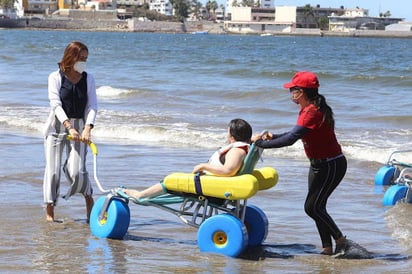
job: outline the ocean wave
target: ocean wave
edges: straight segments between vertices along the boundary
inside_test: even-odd
[[[186,147],[191,146],[213,150],[225,144],[226,140],[225,123],[208,121],[196,122],[198,119],[184,121],[175,115],[182,115],[164,112],[137,111],[133,112],[102,109],[99,113],[98,121],[92,135],[98,140],[116,143],[138,144],[156,146]],[[410,130],[406,129],[398,131],[386,131],[384,135],[374,131],[363,132],[361,136],[345,130],[342,134],[338,133],[344,153],[350,158],[364,161],[385,163],[392,152],[410,147]],[[13,106],[4,108],[0,113],[0,125],[5,131],[18,132],[31,135],[35,133],[40,137],[48,114],[48,108],[36,107]],[[271,149],[264,153],[274,157],[293,158],[301,159],[305,158],[301,142],[297,141],[293,146],[277,149]],[[406,157],[405,161],[412,163],[412,152]],[[287,124],[283,124],[286,129]],[[256,133],[259,128],[255,128]]]
[[[140,93],[142,91],[135,89],[127,89],[117,88],[109,86],[101,86],[96,89],[96,91],[98,98],[116,98],[118,97],[131,95]]]
[[[381,74],[379,71],[375,71],[369,70],[363,73],[359,73],[355,75],[350,75],[347,77],[347,81],[353,81],[357,82],[361,85],[368,84],[368,85],[372,84],[378,86],[383,87],[387,86],[391,91],[393,95],[393,89],[399,87],[412,87],[412,78],[411,73],[404,70],[402,71],[397,71],[389,72],[386,67],[381,69]]]
[[[397,128],[398,126],[400,132],[404,131],[403,127],[406,128],[410,126],[411,122],[411,117],[412,113],[411,111],[407,111],[406,115],[381,115],[377,114],[376,116],[368,118],[369,122],[379,123],[383,123],[389,125],[397,125]],[[409,110],[407,109],[412,108],[412,104],[409,102],[403,102],[403,105],[399,105],[400,109],[399,114],[403,113],[403,109]],[[411,132],[407,130],[406,130],[408,134],[411,134]]]

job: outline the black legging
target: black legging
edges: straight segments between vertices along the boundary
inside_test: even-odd
[[[336,159],[315,165],[311,164],[308,177],[308,192],[305,204],[305,212],[315,221],[322,243],[323,247],[331,247],[332,243],[331,236],[336,240],[343,236],[342,233],[326,210],[327,201],[329,197],[342,180],[346,172],[347,166],[347,159],[343,156]]]

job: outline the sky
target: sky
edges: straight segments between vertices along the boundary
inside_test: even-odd
[[[412,0],[275,0],[275,6],[304,6],[309,3],[312,6],[317,6],[318,4],[322,7],[328,8],[329,7],[334,8],[338,8],[343,5],[346,8],[355,8],[357,7],[369,10],[369,16],[379,16],[379,13],[385,13],[386,11],[390,11],[392,17],[399,18],[403,18],[407,21],[412,22]],[[218,4],[226,4],[226,0],[217,0]]]

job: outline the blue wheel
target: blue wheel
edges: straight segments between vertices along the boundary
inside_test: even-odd
[[[91,212],[90,217],[90,229],[92,234],[97,237],[102,238],[122,239],[126,233],[128,229],[130,221],[130,211],[127,203],[122,200],[116,199],[111,199],[107,209],[104,214],[104,218],[102,219],[99,218],[100,213],[104,205],[107,196],[103,196],[98,199],[94,205]]]
[[[389,185],[394,179],[395,172],[396,168],[393,166],[389,166],[387,165],[380,168],[375,175],[375,185]]]
[[[248,246],[256,246],[261,245],[266,238],[268,231],[268,220],[264,212],[259,208],[255,206],[251,205],[252,206],[247,206],[245,215],[245,219],[244,223],[248,232]]]
[[[246,247],[248,243],[248,234],[245,225],[237,218],[232,215],[226,213],[213,216],[204,221],[200,226],[197,235],[198,245],[201,252],[211,252],[221,254],[232,257],[237,257]]]
[[[383,205],[386,206],[395,205],[396,203],[404,198],[405,198],[408,188],[407,186],[403,185],[394,185],[390,187],[389,187],[385,193],[383,199]]]

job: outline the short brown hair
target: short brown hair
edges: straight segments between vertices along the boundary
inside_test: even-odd
[[[88,53],[88,49],[86,45],[78,41],[72,41],[66,48],[63,57],[59,64],[59,66],[62,71],[66,71],[67,69],[71,69],[74,65],[79,59],[81,51],[86,50]]]

